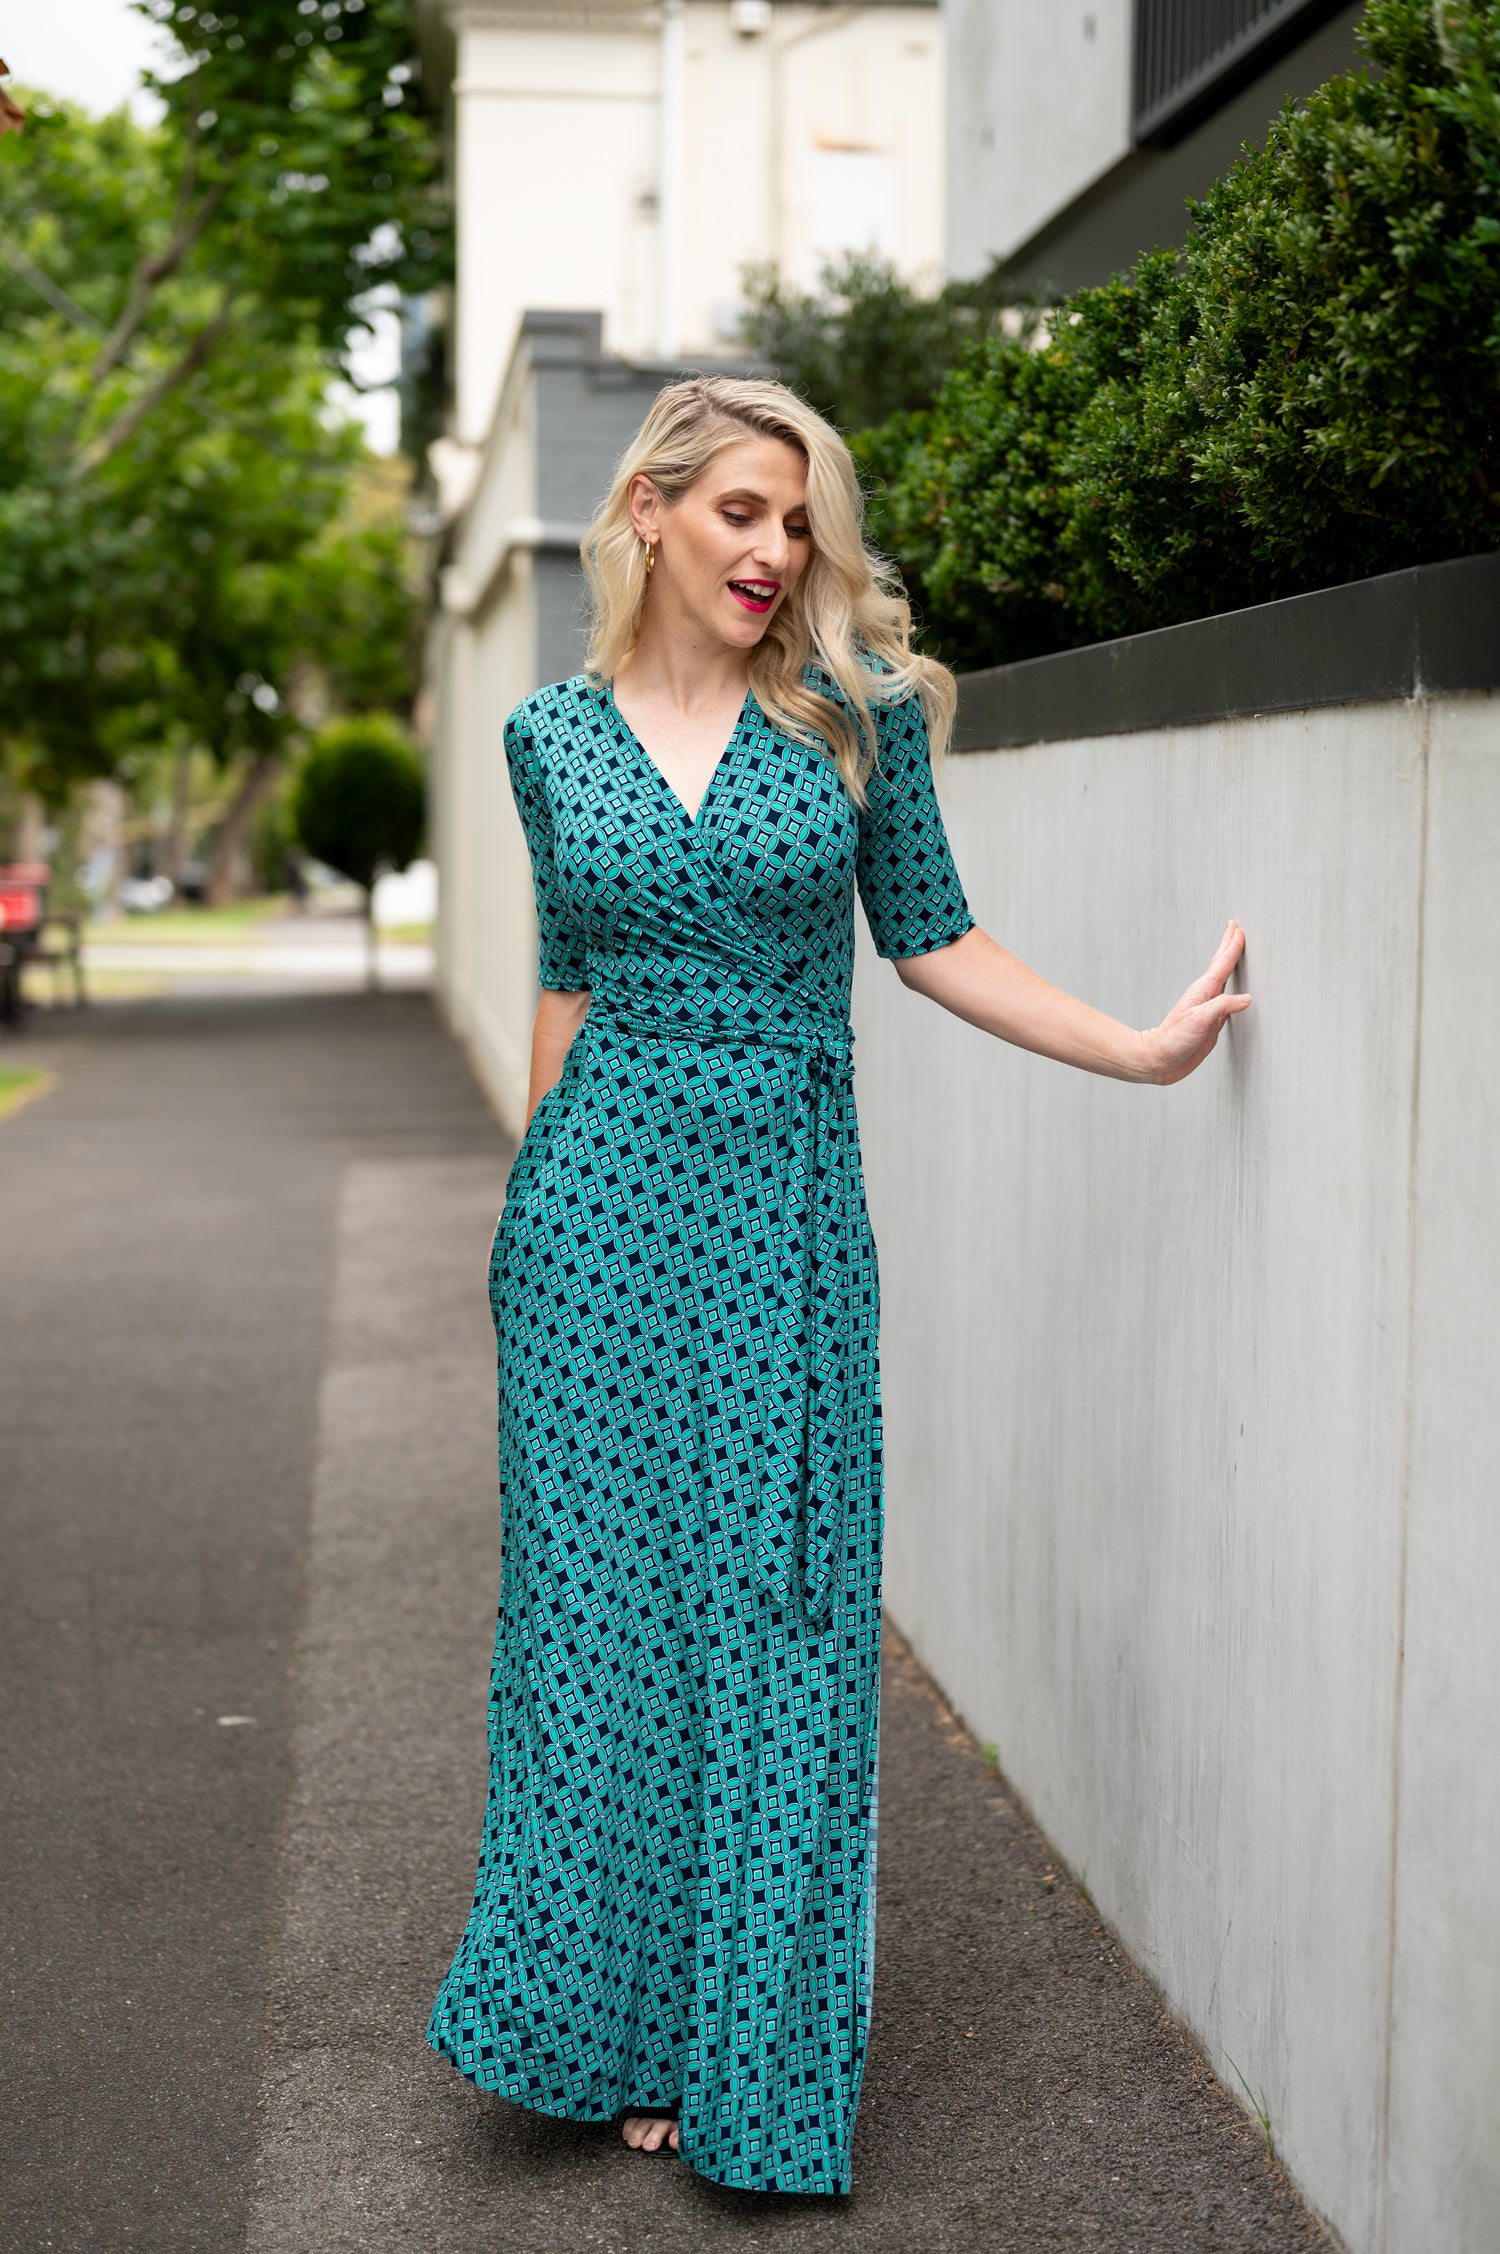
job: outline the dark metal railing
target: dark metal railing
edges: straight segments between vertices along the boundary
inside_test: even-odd
[[[1243,83],[1337,11],[1343,0],[1136,0],[1133,136],[1138,144],[1172,141],[1229,97]]]

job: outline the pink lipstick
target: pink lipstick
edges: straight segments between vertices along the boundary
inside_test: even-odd
[[[746,581],[732,581],[727,583],[729,591],[744,608],[756,613],[765,613],[773,606],[780,589],[780,582],[759,579]]]

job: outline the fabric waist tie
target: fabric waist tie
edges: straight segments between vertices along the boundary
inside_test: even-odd
[[[849,1024],[748,1028],[605,1003],[596,993],[585,1022],[585,1036],[788,1054],[798,1067],[792,1094],[791,1161],[775,1229],[781,1289],[775,1348],[758,1378],[767,1464],[754,1533],[757,1578],[782,1606],[800,1612],[809,1627],[820,1633],[829,1624],[844,1565],[848,1508],[850,1393],[853,1332],[854,1222],[858,1201],[856,1125],[852,1100],[853,1032]]]

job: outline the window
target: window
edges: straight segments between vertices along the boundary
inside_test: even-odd
[[[832,147],[824,145],[812,151],[811,246],[817,257],[834,258],[845,252],[891,255],[895,246],[896,188],[894,159],[880,150],[862,147]]]

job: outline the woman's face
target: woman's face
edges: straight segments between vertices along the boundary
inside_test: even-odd
[[[779,439],[751,435],[725,446],[675,504],[664,504],[648,477],[633,479],[629,499],[636,531],[656,549],[648,596],[655,623],[748,650],[761,641],[770,620],[806,566],[812,546],[806,508],[807,464],[800,450]]]

